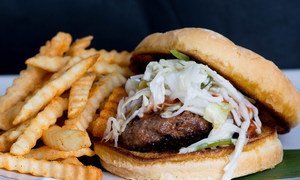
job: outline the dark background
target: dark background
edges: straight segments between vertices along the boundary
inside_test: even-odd
[[[146,1],[132,0],[38,0],[0,0],[0,74],[12,74],[17,73],[25,67],[24,60],[36,54],[40,46],[59,31],[65,31],[71,33],[75,39],[88,35],[94,35],[93,46],[99,49],[133,50],[139,41],[148,34],[155,32],[160,32],[183,27],[204,27],[218,32],[226,36],[237,44],[248,48],[272,60],[281,68],[300,68],[300,1],[272,0],[252,0],[248,1],[228,0],[208,0],[204,1],[172,0],[159,1],[153,0]]]

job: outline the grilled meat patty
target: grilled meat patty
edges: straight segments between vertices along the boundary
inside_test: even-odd
[[[169,118],[162,118],[159,113],[151,114],[146,114],[141,118],[136,118],[131,121],[126,127],[125,131],[121,134],[120,139],[120,145],[130,150],[141,151],[141,152],[154,151],[179,150],[179,148],[187,146],[202,139],[207,137],[212,127],[211,123],[207,122],[203,117],[187,111],[186,111],[181,114],[175,117]]]

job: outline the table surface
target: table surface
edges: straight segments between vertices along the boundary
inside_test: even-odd
[[[283,135],[279,135],[279,139],[280,139],[285,150],[292,149],[300,149],[300,145],[299,140],[295,137],[300,137],[300,126],[298,126],[294,128],[288,133]],[[51,178],[32,177],[34,176],[25,175],[0,169],[0,180],[5,179],[24,179],[26,180],[49,179]],[[292,82],[298,90],[299,92],[300,90],[300,69],[294,69],[292,70],[283,70],[284,72],[287,76]],[[7,87],[11,85],[14,78],[18,76],[15,75],[1,75],[0,78],[0,95],[4,94]],[[104,178],[107,179],[119,179],[114,176],[108,173],[104,172]]]

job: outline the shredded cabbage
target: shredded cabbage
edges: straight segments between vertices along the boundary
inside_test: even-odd
[[[161,59],[159,62],[150,62],[147,66],[144,74],[133,76],[127,80],[125,87],[128,97],[120,101],[117,111],[117,116],[109,118],[103,140],[114,140],[116,147],[118,144],[118,137],[125,129],[128,123],[136,117],[143,117],[144,113],[149,112],[160,112],[161,117],[168,118],[176,116],[185,111],[189,111],[204,117],[205,119],[213,124],[213,128],[208,137],[197,142],[187,147],[182,147],[178,153],[187,153],[199,150],[199,147],[203,147],[210,144],[217,144],[222,141],[229,140],[234,143],[235,148],[230,157],[230,161],[224,169],[224,174],[223,179],[230,179],[232,176],[239,157],[247,140],[247,131],[252,119],[256,127],[256,133],[261,133],[261,122],[258,116],[258,110],[253,104],[228,81],[207,66],[191,61],[184,61],[176,59],[168,60]],[[239,133],[238,139],[233,138],[233,133]]]
[[[212,123],[214,128],[218,128],[220,126],[225,122],[228,117],[231,107],[228,103],[221,102],[223,103],[212,103],[208,105],[205,109],[204,115],[203,118]]]

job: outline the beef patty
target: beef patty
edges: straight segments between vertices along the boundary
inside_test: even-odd
[[[121,134],[119,144],[127,149],[144,152],[151,151],[158,151],[173,150],[177,151],[179,148],[187,146],[202,139],[207,137],[212,127],[211,123],[210,123],[205,120],[200,116],[187,111],[175,117],[169,118],[162,118],[159,113],[151,114],[146,114],[141,118],[136,118],[131,121],[126,127],[125,131]]]

